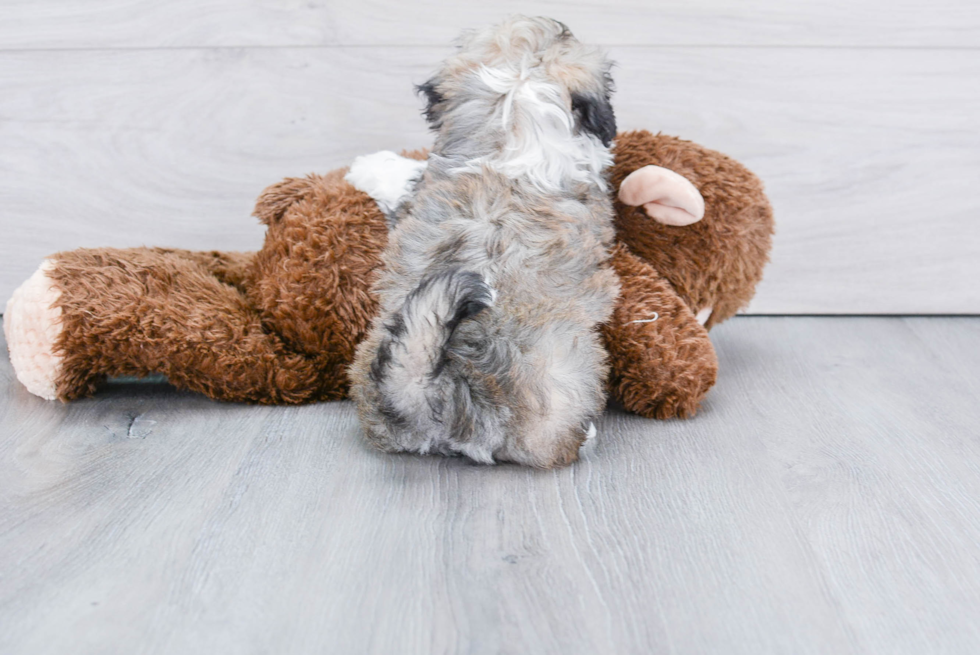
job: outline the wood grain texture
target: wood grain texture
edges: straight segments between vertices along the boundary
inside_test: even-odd
[[[335,48],[208,49],[0,53],[0,228],[0,299],[5,299],[47,253],[76,247],[154,245],[207,249],[248,249],[260,246],[262,231],[248,213],[261,188],[284,177],[346,165],[357,154],[430,144],[411,85],[423,81],[448,50],[444,48]],[[773,49],[613,47],[619,91],[616,104],[621,127],[657,130],[695,140],[742,160],[763,178],[776,208],[777,234],[773,259],[751,313],[980,313],[980,234],[976,221],[980,199],[974,188],[980,176],[980,50]]]
[[[128,0],[47,0],[42,4],[28,0],[3,0],[0,27],[0,48],[121,48],[211,46],[431,45],[450,42],[462,28],[480,27],[514,13],[552,16],[567,23],[580,38],[610,45],[734,45],[972,47],[980,46],[980,10],[971,0],[901,0],[886,3],[882,0],[804,0],[788,4],[762,0],[727,3],[717,0],[665,0],[654,3],[631,0],[604,3],[593,0],[465,2],[445,0],[343,2],[338,0],[173,0],[162,4]]]
[[[598,445],[578,465],[556,472],[469,465],[459,460],[385,455],[366,449],[349,403],[274,408],[219,404],[153,384],[115,386],[91,400],[64,405],[30,397],[12,378],[8,362],[0,362],[0,653],[400,652],[673,653],[975,653],[980,647],[980,440],[975,427],[980,419],[980,319],[794,318],[739,317],[713,331],[722,374],[701,415],[689,421],[653,422],[610,410],[601,420]]]

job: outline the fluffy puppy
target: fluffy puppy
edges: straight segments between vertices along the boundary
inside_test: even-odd
[[[573,462],[583,441],[595,432],[591,420],[603,410],[607,363],[595,327],[609,317],[618,291],[618,279],[606,263],[613,238],[613,214],[605,175],[616,125],[609,99],[612,89],[610,63],[599,49],[579,43],[564,25],[552,19],[516,17],[496,27],[463,35],[455,52],[432,79],[419,87],[429,103],[424,113],[437,137],[411,203],[399,209],[376,287],[381,309],[351,368],[352,392],[369,441],[382,450],[465,455],[478,462],[511,461],[546,468]]]

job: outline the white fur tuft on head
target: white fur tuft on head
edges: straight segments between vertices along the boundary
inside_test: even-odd
[[[588,183],[598,181],[602,189],[607,190],[601,173],[612,164],[612,155],[596,136],[587,133],[573,134],[574,122],[561,87],[552,81],[532,79],[523,65],[518,68],[491,68],[480,66],[477,76],[490,90],[503,96],[496,119],[505,135],[503,147],[498,153],[474,159],[452,170],[456,172],[476,172],[484,165],[510,178],[528,180],[541,191],[554,192],[568,182]]]

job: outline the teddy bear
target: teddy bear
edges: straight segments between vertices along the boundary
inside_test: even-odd
[[[259,252],[196,252],[165,248],[81,249],[54,254],[10,297],[3,320],[11,361],[19,379],[35,396],[66,401],[93,394],[106,378],[162,374],[176,387],[200,392],[216,400],[262,403],[298,403],[344,399],[348,391],[347,369],[378,308],[370,287],[390,230],[391,189],[356,187],[348,168],[285,180],[264,190],[253,213],[268,229]],[[614,197],[616,240],[609,261],[621,280],[621,294],[611,319],[601,328],[611,365],[609,396],[630,412],[661,419],[692,416],[716,379],[718,365],[707,331],[749,303],[768,259],[773,231],[772,210],[759,179],[735,160],[689,141],[641,130],[617,135],[609,184]],[[406,162],[424,162],[425,151],[403,152]]]

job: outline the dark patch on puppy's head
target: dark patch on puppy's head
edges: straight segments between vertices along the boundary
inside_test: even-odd
[[[601,93],[585,92],[575,92],[571,94],[573,112],[581,129],[590,133],[600,139],[604,146],[609,147],[616,135],[617,129],[614,111],[610,101],[614,88],[611,73],[607,70],[604,74],[604,87]]]
[[[573,94],[572,99],[572,109],[578,119],[581,129],[594,135],[602,142],[604,146],[609,147],[616,134],[616,124],[614,112],[610,103],[607,99],[591,94]]]
[[[445,97],[437,90],[438,79],[434,77],[427,81],[415,87],[416,93],[423,96],[426,101],[426,106],[422,112],[432,130],[438,130],[441,125],[442,114],[444,109]]]

